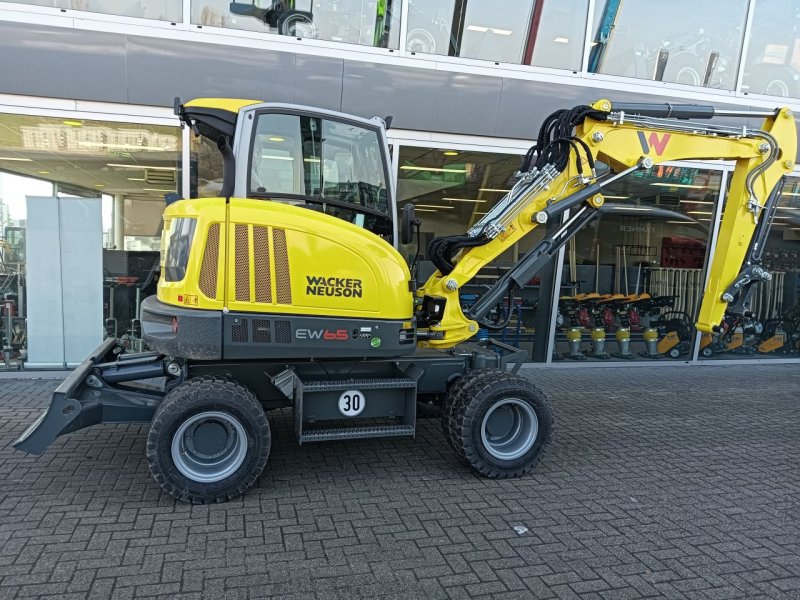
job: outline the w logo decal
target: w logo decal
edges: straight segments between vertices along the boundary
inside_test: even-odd
[[[649,154],[652,147],[657,155],[661,156],[665,150],[671,136],[671,133],[664,133],[660,138],[656,132],[651,132],[646,139],[644,131],[637,131],[639,139],[644,154]]]

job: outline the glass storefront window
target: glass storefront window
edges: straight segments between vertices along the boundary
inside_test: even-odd
[[[422,222],[420,239],[419,278],[421,284],[436,270],[427,255],[427,246],[434,237],[463,234],[502,198],[515,182],[514,174],[520,165],[520,157],[515,155],[400,146],[397,194],[400,213],[405,203],[413,203],[418,217]],[[488,319],[495,321],[511,317],[508,326],[498,331],[481,330],[478,337],[491,335],[528,351],[532,355],[537,331],[543,330],[537,320],[541,275],[520,290],[516,290],[509,305],[506,300],[500,309],[500,314],[493,313]],[[461,288],[461,302],[465,307],[473,303],[526,252],[537,242],[540,236],[533,234],[501,255],[478,273],[476,277]],[[401,246],[401,253],[411,260],[417,251],[417,244],[415,239],[411,244]]]
[[[521,63],[528,34],[534,0],[496,0],[492,2],[485,0],[437,0],[431,1],[409,0],[407,50],[414,52],[456,56],[511,63]]]
[[[796,0],[774,0],[770,2],[757,2],[755,6],[747,54],[745,59],[742,86],[742,91],[781,97],[800,97],[800,2]]]
[[[748,0],[715,0],[707,2],[693,2],[681,0],[666,5],[658,0],[640,0],[636,2],[620,2],[616,0],[598,0],[593,17],[591,48],[588,68],[590,72],[730,90],[734,88],[741,51]]]
[[[263,32],[296,37],[343,42],[385,48],[397,48],[399,44],[400,0],[243,0],[239,1],[221,0],[191,0],[191,19],[193,24]]]
[[[585,16],[588,12],[588,0],[561,0],[557,2],[544,2],[540,7],[537,3],[534,9],[534,31],[532,35],[535,36],[530,64],[544,67],[573,70],[580,70],[583,53],[586,21]],[[541,10],[536,24],[538,10]]]
[[[554,343],[554,359],[582,361],[611,360],[641,360],[666,357],[690,360],[696,319],[703,285],[704,266],[713,208],[720,192],[721,172],[689,167],[656,166],[649,170],[635,173],[608,186],[604,191],[607,204],[614,206],[578,233],[566,247]]]
[[[182,21],[182,0],[138,0],[134,2],[120,2],[116,0],[0,0],[0,2],[12,2],[65,9],[93,12],[174,22]]]
[[[104,245],[98,251],[97,294],[101,295],[106,333],[134,345],[139,341],[136,317],[140,300],[156,291],[153,267],[157,265],[163,210],[168,196],[180,194],[181,129],[174,127],[78,119],[0,114],[0,299],[12,298],[14,309],[2,309],[3,316],[10,310],[24,317],[31,302],[47,302],[46,298],[31,297],[24,292],[26,263],[29,254],[26,239],[30,239],[29,197],[57,197],[61,206],[79,203],[88,198],[102,198],[98,206],[98,242]],[[16,340],[10,361],[25,360],[27,351],[24,332],[7,337],[2,326],[0,338]],[[52,294],[59,293],[59,283],[54,280]]]
[[[800,180],[793,178],[787,181],[765,247],[762,265],[774,275],[770,281],[759,283],[753,287],[749,301],[749,311],[745,316],[727,315],[724,320],[721,333],[701,335],[699,358],[705,359],[788,358],[800,356]]]

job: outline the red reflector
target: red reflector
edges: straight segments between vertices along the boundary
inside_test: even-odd
[[[178,322],[177,317],[172,317],[172,330],[173,334],[177,334],[178,328]]]
[[[178,302],[183,302],[183,295],[178,295],[177,298]]]

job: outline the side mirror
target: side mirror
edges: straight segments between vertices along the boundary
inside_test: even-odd
[[[415,215],[415,207],[413,203],[409,202],[404,205],[401,218],[400,237],[401,244],[408,244],[413,241],[414,227],[419,226],[420,222]]]

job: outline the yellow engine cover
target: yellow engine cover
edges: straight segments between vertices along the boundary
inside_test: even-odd
[[[309,209],[270,201],[234,198],[228,203],[222,198],[177,201],[165,210],[162,246],[162,275],[164,270],[164,258],[180,219],[195,219],[194,234],[184,276],[181,281],[167,281],[163,274],[158,288],[158,299],[167,304],[203,309],[334,317],[411,320],[413,313],[413,298],[409,288],[410,272],[401,255],[387,242],[371,232],[341,219]]]

